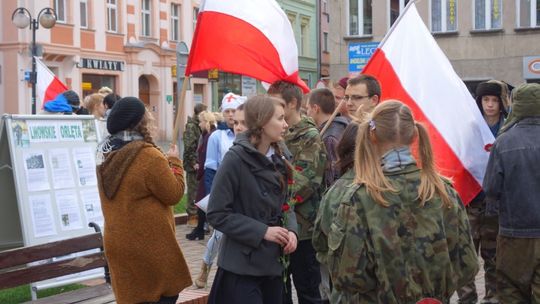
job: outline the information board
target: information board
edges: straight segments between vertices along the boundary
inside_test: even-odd
[[[93,228],[88,227],[88,223],[95,222],[102,228],[104,223],[97,185],[95,154],[100,137],[96,120],[90,115],[79,116],[73,115],[3,115],[0,133],[0,191],[1,195],[0,214],[0,250],[21,246],[31,246],[86,235],[94,232]],[[89,275],[96,276],[94,271],[62,277],[37,284],[46,287],[87,279]]]

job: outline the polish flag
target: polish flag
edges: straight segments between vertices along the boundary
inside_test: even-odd
[[[299,76],[297,46],[291,25],[286,15],[275,0],[205,0],[201,6],[199,15],[186,70],[186,75],[215,68],[228,72],[249,76],[268,83],[272,83],[279,80],[291,82],[301,87],[305,93],[310,89]]]
[[[454,184],[464,203],[468,204],[480,191],[489,155],[489,147],[495,140],[468,89],[453,69],[449,60],[439,47],[420,17],[413,1],[411,1],[396,23],[387,34],[362,72],[377,77],[381,84],[382,92],[382,100],[395,99],[402,101],[412,109],[415,119],[423,123],[429,130],[437,166],[442,174],[453,179]]]
[[[38,109],[42,109],[44,104],[53,99],[59,94],[63,92],[68,90],[67,86],[60,81],[48,68],[39,58],[35,57],[36,63],[37,80],[36,87],[37,95],[36,106]]]

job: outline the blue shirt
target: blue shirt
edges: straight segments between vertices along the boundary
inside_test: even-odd
[[[209,138],[207,147],[205,165],[204,163],[204,168],[207,169],[217,170],[225,154],[232,145],[234,141],[235,137],[234,133],[229,129],[224,130],[217,130],[212,133]]]

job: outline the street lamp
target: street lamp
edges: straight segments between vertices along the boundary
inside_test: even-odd
[[[14,10],[12,16],[12,22],[17,28],[22,29],[29,27],[32,32],[31,54],[32,56],[32,71],[30,75],[30,81],[32,85],[32,114],[36,114],[36,85],[37,81],[36,62],[35,57],[37,56],[36,37],[36,31],[39,27],[39,23],[44,28],[50,29],[55,25],[57,18],[55,11],[49,7],[43,8],[38,14],[37,18],[33,18],[28,10],[22,6]]]

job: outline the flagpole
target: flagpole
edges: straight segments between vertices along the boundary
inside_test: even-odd
[[[386,34],[381,42],[379,43],[378,48],[382,48],[385,43],[403,17],[409,8],[415,3],[420,1],[422,0],[413,0],[408,2],[403,11],[392,25],[390,29]]]
[[[345,99],[342,99],[338,105],[335,109],[328,121],[326,123],[322,130],[321,130],[320,134],[321,138],[322,136],[326,131],[329,127],[339,112],[343,104]]]
[[[185,77],[183,82],[179,100],[178,99],[178,104],[176,120],[175,120],[173,136],[171,145],[176,145],[181,125],[181,119],[184,115],[185,105],[185,97],[188,86],[189,81],[189,77]]]

